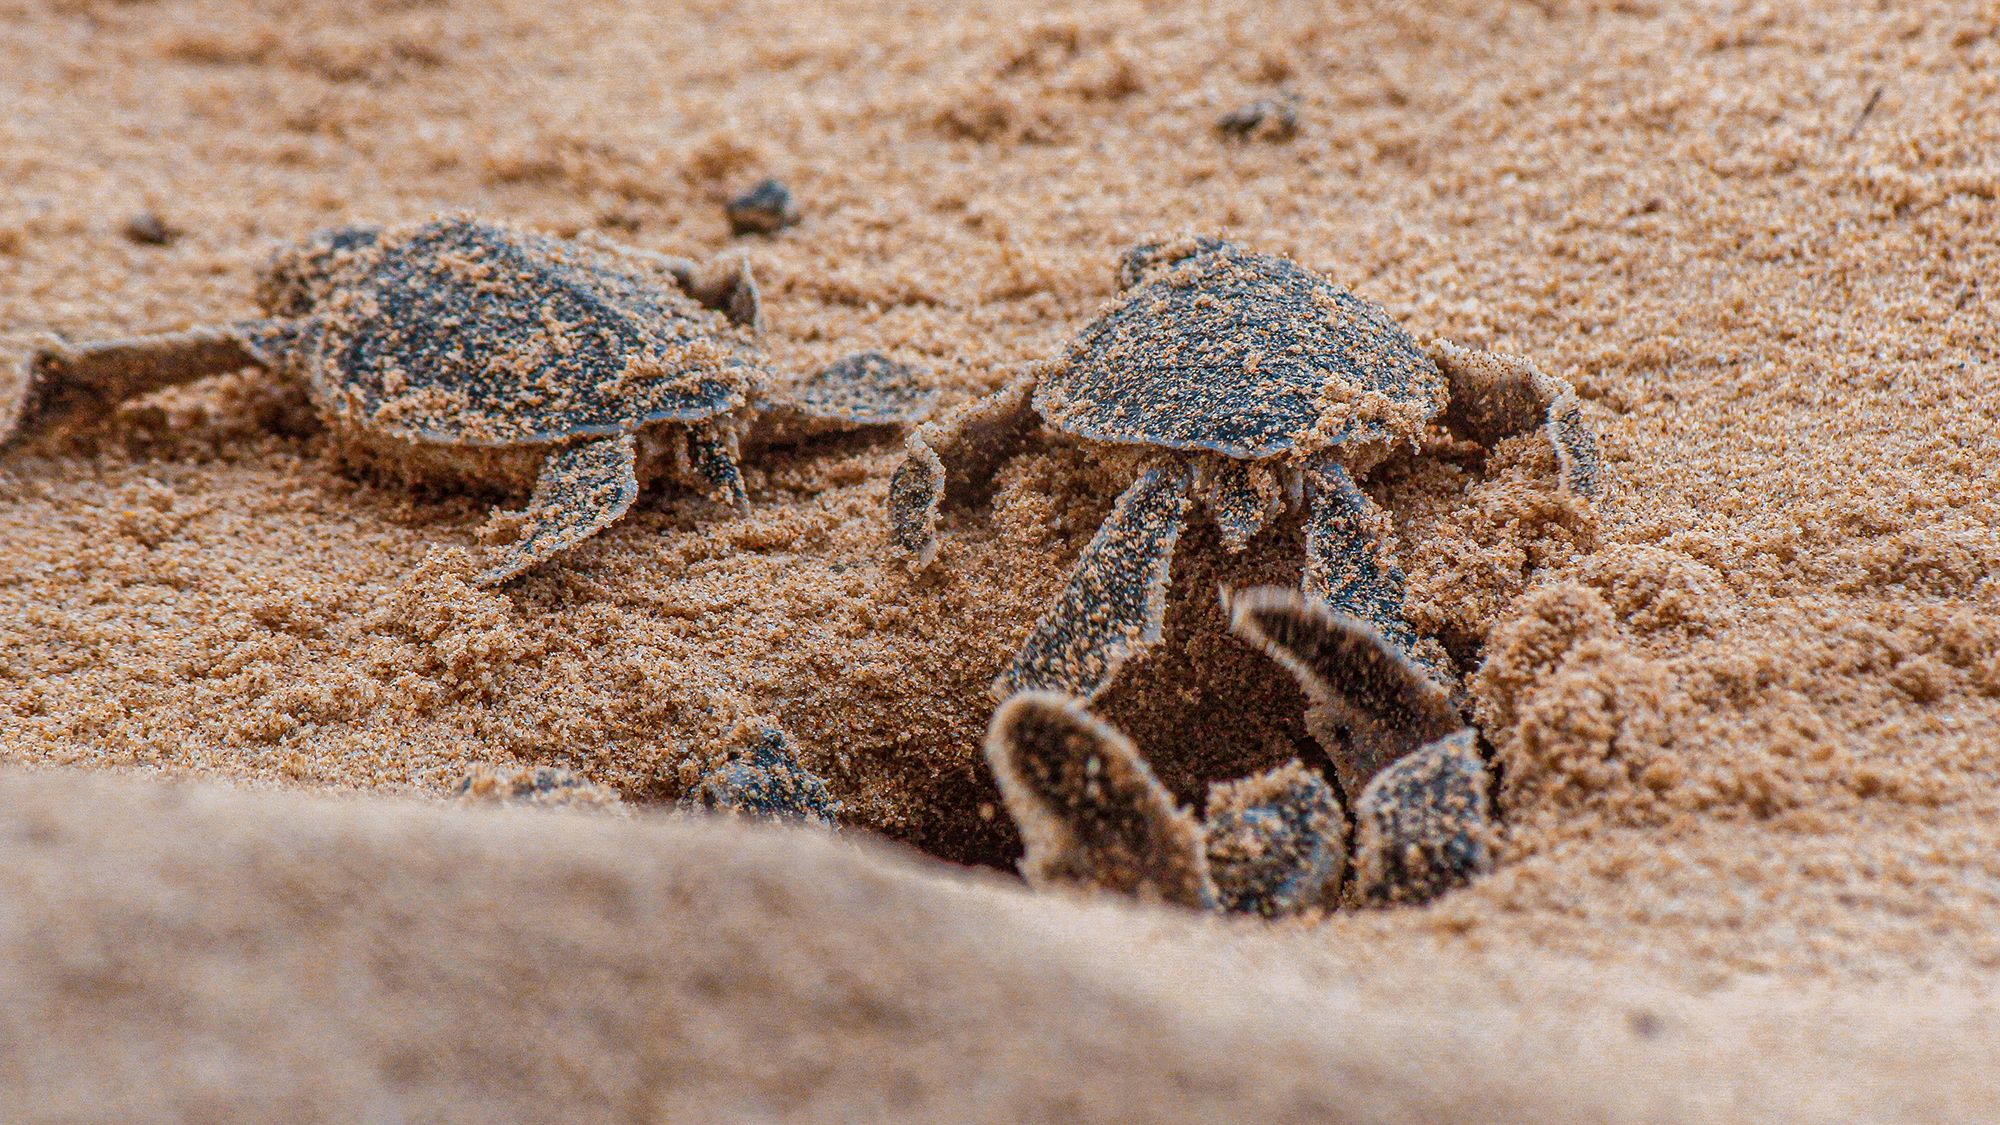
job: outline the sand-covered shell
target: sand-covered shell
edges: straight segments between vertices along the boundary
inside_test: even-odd
[[[1083,438],[1215,453],[1258,460],[1360,439],[1390,440],[1412,435],[1445,404],[1445,378],[1421,346],[1378,307],[1284,258],[1243,251],[1213,240],[1188,240],[1177,259],[1174,245],[1144,248],[1154,253],[1125,269],[1132,291],[1083,331],[1063,358],[1041,374],[1033,406],[1050,425]]]
[[[469,445],[531,444],[629,432],[653,422],[693,422],[741,407],[761,375],[751,341],[725,316],[685,294],[663,259],[608,245],[557,239],[461,217],[447,217],[401,228],[333,232],[273,266],[272,277],[291,279],[266,293],[273,312],[284,313],[286,287],[311,300],[309,316],[281,330],[298,338],[264,341],[264,348],[300,366],[316,399],[335,416],[382,435],[423,442]]]

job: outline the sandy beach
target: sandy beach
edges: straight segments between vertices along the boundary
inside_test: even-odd
[[[981,753],[994,680],[1056,593],[1122,485],[1105,463],[1062,441],[1034,444],[996,472],[990,501],[947,513],[939,562],[918,572],[891,542],[884,507],[902,442],[866,432],[746,452],[747,511],[674,487],[648,488],[624,520],[549,565],[496,589],[475,580],[518,497],[388,482],[351,463],[301,396],[249,370],[131,401],[99,426],[30,437],[0,452],[0,898],[0,1082],[24,1120],[1973,1120],[2000,1115],[2000,500],[2000,361],[2000,9],[1987,2],[1859,11],[1836,4],[1083,4],[367,2],[0,1],[0,384],[46,333],[80,341],[253,317],[257,271],[277,248],[329,227],[462,213],[694,259],[746,255],[761,285],[770,364],[799,375],[866,348],[923,368],[949,408],[1054,355],[1116,297],[1119,253],[1145,238],[1199,231],[1293,259],[1378,304],[1414,334],[1517,354],[1575,385],[1605,461],[1594,506],[1555,488],[1556,456],[1531,434],[1481,450],[1443,440],[1367,486],[1392,515],[1412,623],[1450,654],[1496,776],[1497,868],[1429,905],[1260,922],[1026,888],[1012,873],[1022,847]],[[1228,632],[1216,590],[1298,582],[1303,531],[1292,517],[1234,556],[1197,520],[1177,558],[1164,638],[1099,701],[1179,800],[1290,757],[1307,738],[1294,680]],[[682,815],[675,803],[749,731],[777,728],[841,804],[838,833]],[[556,766],[618,797],[614,810],[476,808],[451,796],[469,770]],[[733,234],[724,204],[768,176],[790,186],[800,220],[771,234]],[[1230,135],[1217,121],[1264,98],[1292,108],[1297,130]]]

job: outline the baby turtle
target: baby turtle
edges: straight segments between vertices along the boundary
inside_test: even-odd
[[[832,798],[824,779],[801,765],[784,734],[772,728],[759,731],[750,745],[736,750],[726,761],[704,774],[678,802],[683,811],[716,813],[829,827],[836,826],[841,803]]]
[[[1596,493],[1599,458],[1571,387],[1519,359],[1439,344],[1423,347],[1377,307],[1283,258],[1248,252],[1215,238],[1189,238],[1135,247],[1121,261],[1125,296],[1081,332],[1064,357],[913,431],[888,496],[894,538],[924,567],[936,556],[939,510],[946,493],[990,478],[1003,458],[1040,422],[1072,438],[1127,452],[1136,475],[1079,559],[1065,589],[994,685],[996,698],[1038,689],[1091,700],[1134,652],[1159,640],[1172,555],[1194,499],[1216,520],[1226,550],[1241,551],[1288,502],[1310,503],[1303,587],[1333,609],[1365,621],[1406,655],[1429,659],[1402,613],[1404,577],[1386,557],[1387,520],[1355,482],[1415,441],[1432,419],[1483,444],[1540,426],[1556,449],[1563,488],[1586,497]]]
[[[1244,592],[1232,602],[1232,628],[1275,655],[1299,676],[1324,724],[1363,723],[1386,764],[1367,774],[1339,770],[1355,798],[1353,846],[1339,800],[1323,778],[1296,761],[1252,777],[1210,786],[1204,822],[1178,806],[1128,738],[1089,712],[1082,700],[1049,691],[1025,691],[1002,703],[991,723],[985,749],[1007,807],[1025,839],[1022,872],[1032,885],[1076,884],[1194,908],[1280,916],[1339,904],[1350,851],[1354,859],[1349,901],[1371,905],[1424,902],[1490,868],[1492,828],[1487,800],[1488,777],[1472,730],[1463,725],[1445,690],[1364,621],[1334,612],[1297,591],[1269,588]]]
[[[259,280],[264,317],[226,326],[76,345],[51,341],[27,359],[18,400],[0,404],[0,445],[24,432],[102,415],[127,398],[251,365],[300,383],[342,453],[410,481],[531,493],[519,536],[478,579],[483,586],[503,582],[598,533],[630,509],[642,480],[665,472],[740,506],[747,501],[736,457],[745,438],[908,423],[927,415],[932,400],[907,369],[870,353],[845,360],[789,388],[778,387],[753,340],[761,315],[757,288],[744,260],[697,265],[605,242],[561,239],[455,215],[408,226],[338,228],[278,253]]]

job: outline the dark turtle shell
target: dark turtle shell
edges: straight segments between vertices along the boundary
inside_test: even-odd
[[[1256,459],[1363,438],[1389,439],[1410,434],[1443,406],[1444,377],[1416,341],[1376,306],[1281,257],[1248,253],[1213,241],[1139,286],[1081,333],[1064,360],[1043,376],[1035,392],[1034,407],[1050,424],[1081,437]]]
[[[468,445],[507,445],[628,432],[651,422],[693,422],[735,409],[761,374],[750,342],[726,318],[683,294],[666,265],[640,253],[552,238],[461,218],[443,218],[414,226],[331,235],[273,271],[306,270],[302,284],[312,295],[308,312],[265,346],[302,370],[322,407],[366,429],[415,441]]]

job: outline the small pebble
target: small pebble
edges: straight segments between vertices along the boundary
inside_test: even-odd
[[[176,240],[182,232],[170,226],[157,214],[151,211],[144,211],[129,217],[122,228],[123,237],[136,244],[151,246],[164,246]]]
[[[727,212],[733,233],[739,235],[754,233],[768,234],[797,223],[800,214],[798,206],[790,190],[776,178],[767,178],[729,202]]]
[[[1295,98],[1261,99],[1227,113],[1218,120],[1216,127],[1225,136],[1246,140],[1285,142],[1294,138],[1298,131],[1298,115]]]

